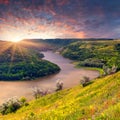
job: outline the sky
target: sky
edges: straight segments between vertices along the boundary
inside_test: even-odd
[[[44,39],[53,38],[120,38],[120,0],[0,0],[0,39],[3,40],[19,39],[32,38],[40,38]]]

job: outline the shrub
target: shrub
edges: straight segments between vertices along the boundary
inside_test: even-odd
[[[19,109],[22,105],[22,103],[16,98],[10,98],[7,102],[3,103],[1,107],[0,105],[0,113],[4,115],[10,113],[14,112]]]
[[[111,73],[116,73],[117,71],[118,66],[117,68],[117,66],[113,65],[111,69]]]
[[[84,76],[82,80],[80,80],[80,82],[84,88],[87,84],[88,86],[88,84],[90,81],[89,77]]]
[[[37,99],[50,93],[50,91],[49,90],[45,90],[35,87],[33,90],[33,95],[35,99]]]
[[[26,98],[25,97],[21,97],[20,100],[21,103],[22,101],[23,105],[26,101]]]
[[[103,66],[103,68],[105,75],[107,75],[112,74],[117,72],[117,66],[113,65],[112,68],[110,68],[107,66]]]
[[[25,106],[26,106],[30,105],[27,103],[27,99],[25,97],[21,97],[20,100],[21,104]]]
[[[59,80],[56,82],[56,91],[62,90],[63,88],[63,82]]]

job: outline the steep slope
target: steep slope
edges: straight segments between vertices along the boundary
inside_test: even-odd
[[[120,118],[120,72],[118,72],[118,73],[94,80],[93,83],[85,87],[83,87],[80,85],[75,87],[71,89],[64,90],[41,98],[30,102],[29,106],[24,107],[19,110],[15,113],[0,117],[1,120],[89,120],[119,120]]]

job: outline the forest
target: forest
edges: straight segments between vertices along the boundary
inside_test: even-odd
[[[59,72],[60,70],[59,66],[58,66],[55,64],[48,61],[41,59],[45,56],[43,54],[38,52],[34,50],[31,50],[26,48],[22,48],[21,50],[16,47],[15,49],[12,45],[11,47],[7,49],[3,52],[0,55],[0,80],[31,80],[36,78],[45,76]]]

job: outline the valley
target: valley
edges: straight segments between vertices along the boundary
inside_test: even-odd
[[[42,52],[44,55],[45,56],[44,59],[49,60],[49,61],[54,63],[58,65],[61,69],[61,71],[59,73],[52,75],[47,76],[42,78],[38,78],[34,80],[30,81],[0,81],[0,91],[5,91],[0,94],[0,103],[1,103],[9,98],[16,96],[19,98],[22,96],[24,96],[29,100],[33,99],[32,92],[32,91],[34,87],[38,87],[44,89],[51,89],[49,90],[54,91],[56,87],[56,81],[59,79],[63,81],[64,83],[64,89],[66,88],[70,88],[74,86],[79,84],[81,79],[85,76],[91,77],[89,78],[92,79],[93,79],[99,76],[99,72],[97,71],[88,70],[82,69],[78,69],[74,67],[71,60],[65,58],[58,54],[51,51],[46,51],[48,52]],[[88,74],[86,76],[86,71]]]

